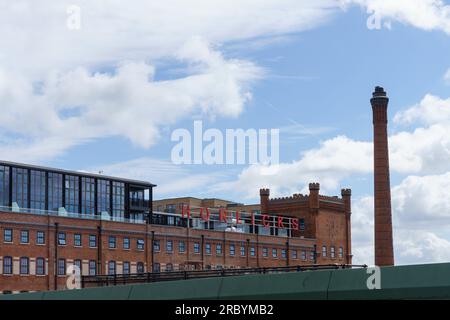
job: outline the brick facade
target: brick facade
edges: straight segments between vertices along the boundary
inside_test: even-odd
[[[298,265],[306,264],[351,263],[351,255],[347,240],[350,212],[345,212],[345,200],[335,197],[325,197],[318,194],[318,184],[313,185],[317,188],[308,196],[293,195],[293,197],[278,199],[269,199],[269,190],[262,190],[261,205],[243,205],[217,199],[209,199],[205,202],[199,202],[192,198],[182,198],[174,202],[215,206],[230,206],[235,210],[252,210],[259,211],[265,202],[269,214],[288,216],[295,216],[305,220],[305,228],[291,237],[199,229],[154,224],[116,222],[97,219],[84,219],[51,215],[10,212],[0,212],[0,293],[27,291],[57,290],[66,288],[67,275],[57,268],[63,269],[74,263],[80,263],[82,275],[91,275],[94,268],[97,275],[109,273],[109,267],[114,266],[115,273],[147,271],[193,270],[221,268],[262,267]],[[3,270],[5,258],[13,260],[10,270]],[[322,246],[327,246],[327,257],[322,256]],[[21,258],[27,263],[21,267]],[[334,246],[334,257],[331,257],[331,251]],[[142,248],[138,248],[138,241],[141,241]],[[42,267],[37,268],[38,258]],[[44,243],[38,243],[42,238],[44,234]],[[95,245],[92,245],[92,237],[95,237]],[[12,239],[7,238],[12,230]],[[166,205],[175,201],[171,199]],[[155,208],[159,205],[156,200]],[[44,268],[41,261],[45,261]],[[115,243],[115,248],[110,247]]]

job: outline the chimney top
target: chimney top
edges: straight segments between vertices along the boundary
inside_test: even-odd
[[[387,97],[387,95],[383,87],[379,86],[377,86],[376,85],[375,90],[373,93],[373,98],[383,97]]]
[[[341,195],[344,196],[351,196],[351,189],[347,188],[345,189],[341,189]]]
[[[320,190],[320,184],[318,183],[310,183],[309,186],[309,190]]]

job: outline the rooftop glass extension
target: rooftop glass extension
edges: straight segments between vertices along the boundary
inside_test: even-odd
[[[41,213],[45,212],[51,214],[93,217],[100,216],[104,219],[109,219],[119,221],[144,221],[152,211],[152,190],[155,185],[147,182],[73,171],[64,170],[9,162],[0,161],[0,207],[9,208],[13,212]]]

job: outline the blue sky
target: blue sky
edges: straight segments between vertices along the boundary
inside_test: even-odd
[[[163,5],[151,2],[135,1],[129,5],[110,2],[105,7],[86,1],[79,1],[81,24],[79,29],[69,31],[66,26],[68,1],[37,8],[31,1],[20,0],[14,6],[0,1],[4,9],[0,37],[5,45],[0,58],[0,145],[3,159],[77,170],[102,171],[108,174],[148,180],[158,185],[155,191],[156,198],[179,196],[216,197],[247,203],[257,203],[259,187],[270,187],[273,195],[288,195],[294,192],[306,192],[308,182],[319,181],[325,194],[338,195],[344,186],[353,189],[353,228],[355,253],[363,263],[371,260],[373,200],[371,149],[372,131],[370,97],[375,85],[384,86],[390,98],[389,121],[396,248],[400,263],[431,262],[450,260],[450,235],[444,226],[450,226],[450,197],[443,192],[448,185],[450,146],[450,77],[444,77],[450,68],[450,5],[448,1],[426,0],[396,1],[374,0],[266,1],[243,1],[238,5],[218,0],[213,4],[198,0],[188,6],[175,0]],[[280,129],[280,172],[274,176],[262,176],[258,166],[240,165],[173,165],[170,156],[174,144],[169,137],[176,128],[192,129],[194,120],[202,120],[205,128],[230,129]],[[369,30],[366,22],[373,13],[381,18],[381,29]]]

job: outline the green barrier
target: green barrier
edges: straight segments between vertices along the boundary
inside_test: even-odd
[[[322,300],[331,299],[336,300],[373,299],[450,299],[450,263],[437,264],[388,267],[381,268],[381,289],[369,290],[367,286],[367,280],[370,275],[367,269],[357,269],[310,271],[259,275],[250,275],[216,278],[197,279],[130,285],[124,285],[109,287],[89,288],[80,290],[43,292],[8,295],[0,295],[0,299],[25,300],[73,300],[77,299],[90,300],[168,300],[223,299],[236,300],[255,299],[259,300],[272,299],[317,299]]]

